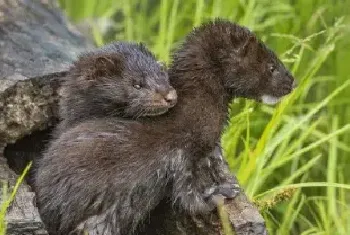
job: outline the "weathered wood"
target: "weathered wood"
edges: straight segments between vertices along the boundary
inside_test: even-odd
[[[29,235],[33,234],[38,235],[44,235],[48,233],[45,230],[44,225],[41,220],[38,211],[35,206],[34,201],[34,194],[27,185],[23,184],[19,188],[17,192],[16,197],[14,201],[10,207],[6,216],[7,224],[7,235]],[[9,190],[12,191],[15,184],[18,176],[7,166],[5,159],[0,155],[0,177],[1,187],[3,187],[5,183],[9,186]],[[0,201],[6,198],[3,198],[0,197]],[[6,196],[10,197],[10,193]]]
[[[55,5],[55,1],[45,0],[38,1],[32,0],[0,0],[0,148],[0,179],[12,187],[17,176],[6,164],[3,154],[3,148],[10,143],[14,143],[23,137],[34,133],[39,130],[44,130],[53,125],[57,119],[57,102],[59,91],[59,82],[69,65],[76,57],[80,53],[93,46],[69,24]],[[196,218],[191,218],[182,212],[176,212],[168,201],[164,200],[150,215],[150,220],[145,222],[142,234],[152,235],[159,234],[209,234],[221,234],[221,226],[216,213],[206,216],[200,216]],[[7,219],[8,225],[8,234],[46,234],[44,230],[35,205],[34,195],[24,183],[20,188],[13,203],[8,211]],[[230,216],[230,220],[235,228],[236,234],[266,234],[264,221],[255,206],[247,200],[243,192],[239,197],[227,203],[224,207]],[[30,151],[29,144],[11,145],[11,149],[7,151],[8,157],[16,157],[16,151],[22,154]]]
[[[68,27],[65,19],[57,9],[52,2],[42,3],[38,1],[28,1],[0,0],[0,147],[0,188],[5,183],[12,189],[18,176],[9,168],[3,156],[3,149],[6,144],[14,142],[24,136],[30,134],[34,131],[45,129],[52,124],[57,117],[56,106],[57,97],[58,79],[79,53],[91,47],[82,36]],[[14,201],[9,209],[6,217],[7,221],[7,234],[15,235],[46,234],[35,205],[34,194],[26,184],[22,184],[17,193]]]
[[[37,1],[17,0],[0,0],[0,121],[0,142],[12,142],[35,130],[46,128],[51,122],[51,118],[56,116],[53,105],[57,97],[57,81],[54,79],[60,76],[60,72],[65,71],[71,62],[75,59],[77,55],[91,46],[87,43],[83,37],[67,27],[65,19],[56,8],[48,4],[43,4]]]

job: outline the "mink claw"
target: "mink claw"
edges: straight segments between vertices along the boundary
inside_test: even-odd
[[[218,185],[209,188],[205,190],[204,195],[205,198],[210,199],[214,199],[215,202],[218,197],[216,196],[220,196],[224,199],[232,199],[236,197],[240,192],[240,188],[238,184],[235,184],[226,183]]]

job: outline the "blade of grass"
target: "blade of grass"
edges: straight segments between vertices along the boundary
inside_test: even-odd
[[[0,232],[5,232],[6,230],[6,225],[5,218],[7,210],[15,198],[17,192],[20,186],[24,180],[24,178],[27,174],[32,165],[32,162],[30,162],[25,168],[22,174],[21,175],[17,180],[12,192],[11,191],[10,197],[6,198],[2,204],[0,210]],[[3,190],[6,190],[7,188],[7,183],[4,183],[4,187],[5,186]],[[6,234],[4,233],[0,233],[1,234]]]

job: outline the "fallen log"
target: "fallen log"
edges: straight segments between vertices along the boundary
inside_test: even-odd
[[[57,109],[57,101],[59,97],[59,90],[60,80],[64,75],[70,63],[75,60],[78,54],[94,47],[91,43],[72,26],[57,7],[55,1],[45,0],[38,1],[32,0],[0,0],[0,173],[1,187],[8,186],[12,189],[19,174],[30,160],[40,157],[40,152],[49,138],[50,130],[58,122]],[[164,200],[151,212],[150,217],[143,225],[138,234],[152,235],[157,234],[223,234],[221,224],[216,212],[209,216],[200,216],[193,218],[182,212],[176,212],[168,201]],[[35,204],[35,196],[27,184],[23,183],[18,190],[14,200],[8,209],[6,218],[7,224],[7,234],[47,234]],[[243,191],[238,197],[226,203],[223,208],[228,214],[236,234],[266,234],[265,222],[255,206],[247,198]],[[0,203],[4,202],[5,198],[0,198]]]

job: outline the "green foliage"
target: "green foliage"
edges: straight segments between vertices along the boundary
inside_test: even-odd
[[[91,0],[61,0],[61,4],[71,18],[77,20],[89,18],[98,46],[113,40],[131,40],[144,42],[156,53],[159,58],[168,62],[170,53],[191,29],[202,22],[217,17],[225,18],[249,27],[259,35],[271,48],[275,50],[289,67],[299,82],[299,87],[276,107],[268,107],[251,101],[237,100],[230,107],[230,124],[223,136],[223,146],[232,171],[236,173],[250,198],[255,200],[260,207],[266,219],[270,234],[350,234],[350,171],[345,171],[350,164],[350,99],[346,97],[350,90],[350,0],[196,0],[139,0],[107,0],[103,1]],[[101,31],[101,18],[113,20],[109,32]]]
[[[17,179],[16,183],[13,188],[11,193],[9,195],[8,188],[8,183],[4,181],[2,182],[1,183],[2,192],[1,199],[2,203],[0,206],[0,235],[5,235],[6,233],[6,227],[7,227],[5,219],[6,214],[7,210],[13,201],[17,192],[19,188],[30,168],[32,164],[32,162],[30,162],[26,167],[23,172],[21,176]]]

